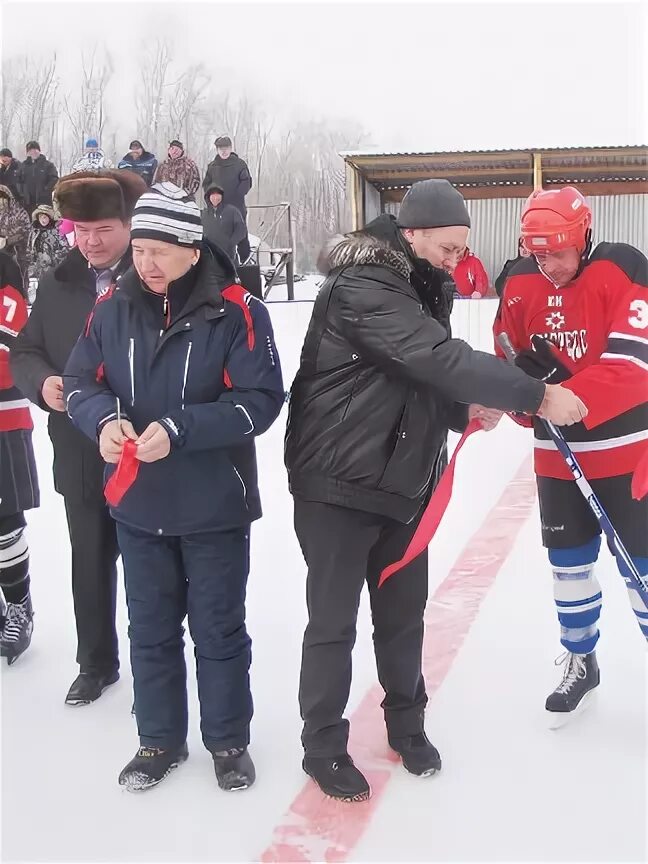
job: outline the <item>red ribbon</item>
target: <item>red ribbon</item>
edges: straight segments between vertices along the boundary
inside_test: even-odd
[[[125,494],[135,481],[138,473],[140,463],[137,457],[137,447],[134,441],[129,439],[124,444],[121,456],[116,469],[107,482],[104,491],[105,497],[109,505],[113,507],[118,506]]]
[[[468,425],[455,449],[451,459],[441,477],[421,518],[418,526],[401,560],[388,566],[382,571],[379,582],[379,588],[391,576],[403,568],[426,550],[435,534],[451,500],[454,478],[456,459],[468,438],[474,433],[482,429],[481,421],[473,419]]]

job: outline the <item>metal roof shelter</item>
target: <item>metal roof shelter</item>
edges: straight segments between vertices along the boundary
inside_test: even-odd
[[[346,165],[348,194],[350,201],[354,229],[361,227],[381,212],[394,209],[413,182],[434,177],[447,179],[460,190],[467,200],[478,199],[527,198],[534,188],[567,185],[578,185],[586,196],[642,195],[648,193],[648,145],[635,146],[563,148],[414,153],[342,152]]]

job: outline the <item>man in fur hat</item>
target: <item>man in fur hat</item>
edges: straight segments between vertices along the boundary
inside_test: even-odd
[[[77,245],[59,266],[43,274],[29,321],[20,333],[10,359],[15,384],[34,403],[50,413],[48,427],[54,450],[54,487],[64,497],[72,554],[72,585],[78,641],[77,661],[81,670],[66,696],[67,705],[86,705],[98,699],[106,687],[118,681],[118,650],[115,624],[116,562],[118,551],[114,524],[108,513],[103,492],[103,464],[97,445],[72,426],[64,407],[62,370],[99,296],[116,284],[131,264],[130,221],[135,203],[147,188],[145,182],[134,173],[111,169],[94,172],[81,172],[61,178],[54,191],[54,203],[61,217],[74,222]]]

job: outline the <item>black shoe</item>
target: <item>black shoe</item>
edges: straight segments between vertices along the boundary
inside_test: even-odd
[[[440,754],[428,739],[424,732],[416,735],[400,738],[388,737],[389,746],[400,755],[403,765],[408,772],[417,776],[430,776],[441,770],[442,764]]]
[[[29,593],[21,603],[8,603],[0,634],[0,656],[6,658],[10,667],[27,649],[30,645],[33,631],[33,611]]]
[[[355,766],[350,756],[345,753],[336,757],[305,756],[302,765],[303,769],[317,784],[323,793],[332,798],[346,802],[359,802],[368,800],[371,795],[371,790],[368,782],[364,776]]]
[[[119,680],[119,673],[116,671],[108,674],[89,672],[85,673],[81,672],[71,686],[65,700],[65,704],[73,706],[78,706],[87,705],[99,699],[105,689]]]
[[[556,665],[566,664],[562,682],[546,700],[545,709],[551,715],[552,725],[556,728],[562,725],[578,710],[584,707],[591,693],[600,684],[600,673],[595,652],[586,655],[567,652],[556,660]]]
[[[256,776],[254,764],[246,748],[237,748],[224,751],[212,752],[216,777],[220,788],[227,791],[235,791],[247,789],[255,782]]]
[[[185,742],[179,749],[165,750],[158,748],[141,746],[135,756],[125,767],[119,775],[119,784],[126,787],[128,791],[133,792],[146,790],[160,783],[172,770],[188,759],[188,749]]]

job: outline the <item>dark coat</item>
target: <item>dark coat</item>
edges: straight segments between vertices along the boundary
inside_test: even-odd
[[[362,234],[349,236],[331,252],[330,263],[333,268],[317,296],[291,395],[285,452],[291,490],[296,497],[373,512],[407,523],[420,509],[435,478],[436,463],[443,456],[448,428],[460,429],[467,419],[466,405],[476,403],[505,410],[535,412],[543,400],[544,387],[494,356],[473,350],[466,342],[450,338],[447,321],[446,274],[417,259],[412,259],[401,240],[393,217],[383,216],[367,227]]]
[[[56,167],[41,153],[35,161],[28,156],[22,165],[23,179],[23,204],[30,215],[37,206],[43,204],[52,205],[52,192],[58,180],[58,173]]]
[[[209,188],[205,194],[208,201],[207,207],[202,211],[202,221],[206,239],[226,252],[229,258],[234,262],[237,246],[248,234],[245,221],[238,209],[231,205],[222,203],[214,208],[208,200]]]
[[[9,358],[18,333],[27,319],[27,307],[20,270],[12,257],[0,250],[0,520],[39,506],[39,485],[32,444],[32,422],[28,401],[15,385],[10,372]]]
[[[22,164],[17,159],[12,159],[11,163],[6,167],[0,164],[0,184],[10,189],[14,197],[19,203],[23,204],[23,196],[24,178]]]
[[[247,163],[235,153],[231,153],[226,160],[217,155],[209,165],[203,183],[203,190],[206,194],[208,189],[213,186],[221,188],[223,192],[223,203],[236,207],[245,219],[247,212],[245,204],[245,197],[252,187],[252,179]]]
[[[75,424],[94,442],[103,425],[116,417],[116,399],[139,435],[153,422],[160,422],[169,434],[172,449],[167,457],[150,464],[141,463],[135,483],[111,512],[117,521],[146,532],[175,536],[245,526],[261,516],[254,440],[275,421],[286,398],[268,310],[236,283],[232,265],[217,248],[205,244],[199,264],[180,280],[170,285],[168,319],[163,316],[163,298],[145,289],[135,271],[131,270],[112,294],[102,296],[66,367],[65,388],[68,410]],[[106,481],[115,470],[115,465],[106,465]]]
[[[146,182],[149,187],[153,184],[158,164],[156,157],[148,151],[144,151],[140,159],[135,159],[131,152],[127,153],[121,160],[118,165],[118,169],[123,169],[132,170],[140,176]]]
[[[47,271],[41,279],[29,320],[18,337],[11,354],[11,368],[15,382],[30,401],[49,412],[48,429],[54,450],[54,486],[60,494],[80,499],[96,505],[105,503],[103,492],[103,463],[96,445],[74,427],[67,414],[50,410],[42,399],[42,386],[48,376],[62,376],[68,359],[96,301],[96,282],[87,262],[78,250],[74,248],[56,269]],[[130,262],[130,251],[121,265],[122,269]]]

